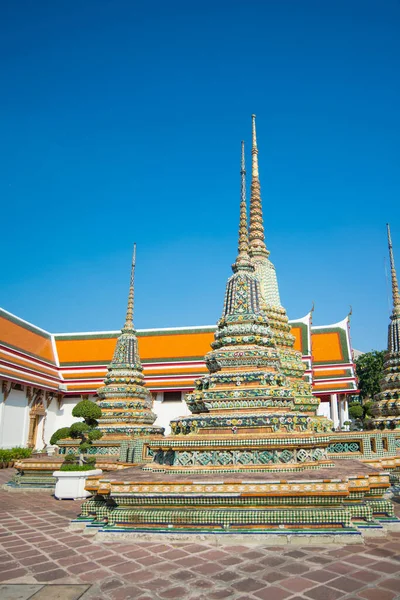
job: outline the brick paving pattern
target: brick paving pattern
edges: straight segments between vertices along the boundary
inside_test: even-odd
[[[13,597],[38,599],[125,600],[158,600],[177,599],[202,600],[400,600],[400,532],[390,532],[386,538],[368,538],[365,543],[345,546],[273,546],[262,543],[227,543],[218,546],[195,535],[192,542],[170,542],[161,540],[119,539],[112,542],[99,540],[80,531],[68,531],[70,522],[79,512],[79,502],[54,500],[49,491],[11,492],[0,488],[0,597],[5,599]],[[0,485],[5,483],[12,477],[12,469],[0,470]],[[400,517],[400,505],[396,505],[396,513]]]

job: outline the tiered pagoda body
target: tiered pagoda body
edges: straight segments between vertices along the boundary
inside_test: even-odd
[[[253,174],[250,219],[250,239],[247,223],[246,188],[244,158],[244,146],[242,142],[241,195],[238,255],[233,267],[233,274],[227,282],[223,313],[218,323],[211,350],[205,358],[209,374],[195,381],[195,390],[185,398],[192,415],[172,420],[171,427],[173,434],[163,440],[162,447],[153,446],[155,465],[151,468],[158,468],[157,464],[180,470],[209,468],[225,470],[243,468],[300,468],[321,463],[328,464],[327,451],[329,440],[326,434],[332,430],[332,420],[316,415],[319,399],[312,396],[311,385],[304,378],[305,369],[299,352],[294,349],[294,338],[291,334],[285,310],[281,307],[274,266],[269,261],[264,239],[254,116],[253,119]]]
[[[117,341],[115,351],[102,387],[98,389],[97,393],[100,399],[98,403],[102,410],[102,416],[99,420],[99,428],[103,433],[102,441],[125,441],[137,436],[162,435],[165,429],[153,426],[156,416],[152,410],[152,398],[144,383],[143,369],[139,355],[137,338],[133,320],[134,310],[134,294],[135,248],[132,263],[130,286],[125,324]]]
[[[389,225],[387,225],[388,242],[390,259],[392,288],[393,308],[388,329],[388,345],[387,352],[385,356],[383,377],[380,383],[381,390],[374,398],[375,401],[372,409],[374,416],[374,425],[393,429],[400,428],[400,297]]]
[[[172,432],[179,433],[230,434],[316,432],[326,432],[331,430],[332,422],[328,419],[316,416],[319,399],[312,396],[311,385],[303,379],[305,368],[301,359],[301,353],[294,349],[294,337],[290,332],[286,311],[280,304],[275,268],[269,260],[265,243],[259,181],[255,123],[253,114],[252,189],[250,212],[250,238],[247,225],[246,191],[243,142],[242,147],[241,196],[238,257],[233,267],[234,273],[227,282],[223,313],[218,325],[211,351],[205,357],[209,375],[197,380],[195,391],[187,396],[187,402],[193,416],[171,422]]]

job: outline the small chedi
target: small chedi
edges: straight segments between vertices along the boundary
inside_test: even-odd
[[[372,410],[374,417],[374,426],[383,428],[396,429],[400,429],[400,296],[396,271],[393,252],[390,229],[389,225],[387,225],[387,231],[390,261],[393,305],[393,309],[390,319],[391,321],[388,328],[388,345],[387,352],[385,356],[383,377],[380,383],[380,392],[375,396]]]
[[[136,246],[135,244],[133,255],[127,310],[125,324],[117,341],[115,351],[102,387],[96,391],[100,399],[98,403],[102,413],[98,427],[103,435],[102,441],[117,442],[125,442],[137,436],[162,435],[165,429],[153,426],[156,416],[152,410],[152,399],[150,393],[144,384],[143,368],[141,362],[138,349],[138,342],[134,325],[134,278],[136,258]]]

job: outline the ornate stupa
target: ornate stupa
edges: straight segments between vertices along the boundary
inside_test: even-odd
[[[266,302],[251,252],[252,244],[259,257],[268,259],[263,234],[260,195],[253,209],[253,228],[250,220],[250,242],[248,237],[244,153],[244,144],[242,141],[241,194],[238,255],[233,267],[233,273],[227,283],[222,317],[218,323],[211,351],[205,357],[209,375],[195,381],[195,390],[187,396],[187,403],[193,415],[171,421],[171,428],[174,433],[197,433],[201,435],[226,434],[245,434],[309,432],[326,432],[331,430],[332,422],[328,419],[316,416],[319,400],[312,396],[310,384],[303,380],[304,369],[300,354],[293,349],[294,338],[291,334],[284,308],[279,309],[279,328],[276,322],[272,328],[269,313],[272,309]],[[257,156],[253,152],[253,166]],[[292,361],[294,368],[288,368]]]
[[[400,428],[400,296],[394,258],[389,224],[387,224],[387,230],[390,262],[393,305],[393,309],[390,319],[391,321],[388,328],[388,345],[387,352],[385,356],[383,377],[380,383],[381,390],[374,398],[375,402],[373,407],[374,421],[375,426],[384,426],[390,428]]]
[[[152,426],[157,417],[152,411],[152,401],[150,393],[144,385],[144,375],[138,349],[138,342],[134,325],[134,278],[136,258],[136,244],[133,253],[130,284],[125,324],[117,341],[112,361],[109,365],[107,374],[104,380],[104,385],[98,389],[97,393],[100,399],[98,403],[102,410],[102,416],[99,420],[99,428],[103,433],[102,441],[113,440],[124,441],[137,436],[163,434],[164,428]]]

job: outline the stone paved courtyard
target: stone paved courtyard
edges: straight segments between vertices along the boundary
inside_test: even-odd
[[[70,522],[79,512],[79,502],[54,500],[49,491],[12,492],[0,488],[0,600],[113,600],[164,600],[178,598],[193,600],[215,600],[228,598],[234,600],[345,600],[400,600],[400,531],[391,533],[385,538],[369,538],[366,543],[348,546],[273,546],[262,543],[227,543],[219,546],[194,537],[192,542],[136,541],[134,537],[108,542],[68,529]],[[5,483],[12,477],[13,469],[0,470],[0,485]],[[400,517],[400,505],[396,505],[396,512]]]

